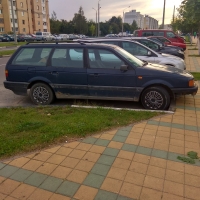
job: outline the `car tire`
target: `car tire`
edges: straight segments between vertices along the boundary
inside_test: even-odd
[[[145,109],[158,110],[165,110],[169,107],[170,101],[170,96],[168,92],[165,88],[157,86],[153,86],[155,87],[150,87],[146,89],[142,92],[141,98],[141,102],[143,106]]]
[[[47,105],[51,104],[54,100],[55,98],[54,94],[52,90],[47,84],[41,83],[37,83],[33,85],[30,90],[30,97],[33,103],[37,105]]]

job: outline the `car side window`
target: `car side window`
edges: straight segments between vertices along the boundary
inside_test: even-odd
[[[166,32],[167,38],[174,38],[175,36],[175,34],[171,32]]]
[[[13,65],[18,65],[35,66],[46,66],[47,61],[49,56],[52,49],[53,48],[22,48],[15,58],[12,62]]]
[[[144,47],[138,44],[131,42],[122,42],[122,48],[127,51],[133,55],[143,56],[147,56],[148,54],[148,49],[147,49]]]
[[[90,68],[94,68],[98,69],[102,68],[107,69],[120,69],[121,65],[124,65],[124,62],[112,52],[108,50],[96,49],[90,49],[88,50],[89,58]]]
[[[153,36],[164,36],[164,32],[162,31],[154,31],[153,34]]]
[[[153,36],[153,32],[149,31],[143,31],[142,34],[143,37],[152,36]]]
[[[51,65],[54,67],[59,67],[76,68],[83,68],[83,49],[79,48],[56,48],[52,56],[51,61]]]

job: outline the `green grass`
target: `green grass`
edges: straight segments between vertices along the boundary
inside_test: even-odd
[[[99,108],[95,109],[73,108],[69,107],[38,107],[34,108],[0,108],[0,158],[11,156],[17,154],[31,151],[49,146],[49,145],[72,140],[75,138],[80,138],[99,132],[122,126],[124,126],[159,115],[159,113],[129,111],[123,110],[119,111],[115,110]]]
[[[28,42],[17,42],[19,43],[11,42],[0,42],[0,47],[10,47],[14,46],[12,47],[19,46],[26,44]]]
[[[191,73],[194,77],[195,80],[200,80],[200,72],[191,72]]]
[[[8,55],[12,55],[16,50],[8,50],[4,51],[0,51],[0,56]]]
[[[198,48],[190,48],[192,49],[187,49],[190,50],[198,50]]]
[[[194,54],[192,55],[187,55],[190,57],[200,57],[200,55]]]

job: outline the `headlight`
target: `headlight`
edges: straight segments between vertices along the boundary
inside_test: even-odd
[[[189,81],[189,87],[194,87],[195,85],[194,79],[190,80]]]

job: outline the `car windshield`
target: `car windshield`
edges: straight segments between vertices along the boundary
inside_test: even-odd
[[[115,50],[128,60],[135,66],[137,67],[141,67],[144,66],[144,62],[134,56],[128,52],[121,48],[117,47]]]

